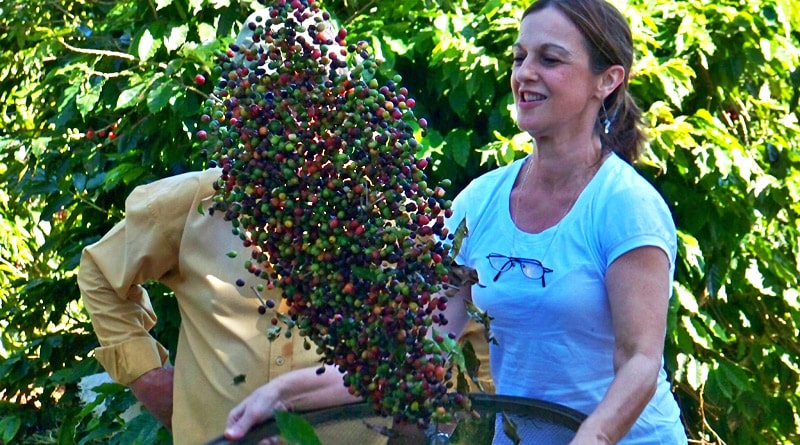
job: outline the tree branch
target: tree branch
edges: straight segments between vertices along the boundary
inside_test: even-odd
[[[135,57],[129,54],[120,52],[112,51],[78,48],[66,43],[60,36],[57,40],[64,46],[68,49],[72,51],[85,54],[89,54],[107,57],[114,57],[132,61],[135,60]]]

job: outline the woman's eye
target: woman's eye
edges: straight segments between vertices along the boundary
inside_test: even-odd
[[[548,65],[554,65],[560,62],[560,61],[557,57],[542,56],[541,59],[543,64]]]

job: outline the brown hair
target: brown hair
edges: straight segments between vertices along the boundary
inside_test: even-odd
[[[537,0],[524,11],[523,19],[530,14],[551,7],[560,11],[575,25],[584,37],[590,57],[590,65],[594,73],[599,74],[612,65],[621,65],[625,71],[623,82],[610,94],[604,99],[604,107],[599,110],[594,132],[599,133],[604,151],[613,151],[629,163],[635,162],[640,155],[645,138],[641,125],[642,112],[628,91],[628,82],[633,60],[633,44],[631,31],[628,22],[616,8],[605,0]],[[606,119],[610,122],[608,133],[605,133]]]

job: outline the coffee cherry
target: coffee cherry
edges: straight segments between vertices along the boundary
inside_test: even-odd
[[[429,184],[425,172],[430,160],[416,157],[421,145],[414,137],[414,122],[424,130],[429,124],[412,113],[415,103],[397,75],[381,83],[378,62],[366,41],[347,44],[347,31],[332,32],[331,17],[310,0],[276,0],[268,16],[245,24],[253,43],[235,44],[219,54],[214,71],[219,77],[212,99],[205,103],[195,142],[223,172],[215,185],[213,211],[222,213],[249,252],[244,268],[265,283],[256,288],[278,286],[287,313],[272,319],[268,335],[272,338],[296,332],[317,349],[322,365],[332,365],[342,373],[348,391],[369,401],[377,412],[401,422],[424,426],[468,405],[469,398],[449,392],[456,342],[444,335],[426,336],[448,321],[434,312],[446,306],[446,299],[432,297],[444,289],[452,257],[443,233],[444,185]],[[259,306],[259,314],[276,304],[268,299]],[[283,24],[272,30],[270,23]]]

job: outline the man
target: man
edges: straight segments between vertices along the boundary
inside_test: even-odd
[[[128,386],[152,415],[173,431],[175,444],[199,444],[221,435],[230,410],[255,389],[290,371],[314,375],[319,365],[316,354],[305,349],[301,336],[281,337],[270,343],[267,333],[274,309],[260,315],[261,302],[252,289],[260,281],[244,269],[242,256],[249,254],[222,215],[208,216],[207,209],[212,205],[213,183],[220,175],[218,168],[167,178],[135,189],[126,201],[126,217],[99,241],[84,250],[78,281],[84,301],[100,343],[94,354],[114,380]],[[158,321],[143,283],[156,279],[173,290],[179,306],[182,319],[174,368],[169,362],[167,351],[148,332]],[[329,384],[342,386],[339,372],[330,372],[319,378],[319,388]],[[277,291],[264,290],[263,297],[281,301]],[[232,260],[225,255],[233,249],[242,255]],[[298,405],[292,397],[287,397],[286,405]],[[236,280],[245,280],[244,286],[237,286]]]

